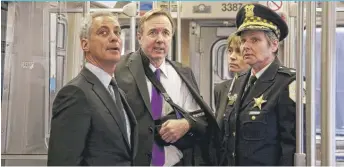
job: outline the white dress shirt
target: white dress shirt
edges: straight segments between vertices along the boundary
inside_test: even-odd
[[[257,79],[258,80],[260,76],[264,73],[271,64],[273,62],[270,63],[258,72],[255,74],[255,75]],[[251,69],[251,75],[249,76],[253,76],[254,74],[253,73],[253,69]]]
[[[176,71],[172,66],[172,65],[164,60],[164,61],[159,68],[161,70],[160,81],[164,88],[173,101],[175,103],[181,107],[186,111],[195,111],[201,109],[197,103],[192,96],[186,85],[182,80]],[[164,166],[172,166],[179,162],[182,157],[183,159],[183,154],[179,149],[174,146],[170,145],[164,147],[165,153],[165,162]],[[163,100],[164,104],[163,105],[163,111],[162,116],[166,115],[171,112],[171,108],[168,103]],[[146,77],[150,99],[152,95],[152,84],[148,78]],[[151,63],[149,66],[155,73],[156,69]]]

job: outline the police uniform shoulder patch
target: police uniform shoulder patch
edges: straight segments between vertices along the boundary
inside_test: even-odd
[[[296,70],[292,68],[289,68],[284,66],[280,66],[278,70],[279,73],[288,74],[286,75],[292,76],[296,75]]]
[[[295,103],[296,101],[296,80],[292,81],[289,85],[289,98],[293,100]],[[306,102],[306,84],[304,80],[303,85],[303,96],[302,101],[304,105]]]

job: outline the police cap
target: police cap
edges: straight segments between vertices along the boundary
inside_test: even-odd
[[[278,14],[267,7],[263,5],[259,4],[248,4],[244,6],[238,11],[236,18],[236,25],[238,29],[236,33],[237,33],[239,36],[241,32],[248,30],[253,30],[272,31],[279,39],[279,41],[282,41],[288,34],[288,27],[284,20]]]

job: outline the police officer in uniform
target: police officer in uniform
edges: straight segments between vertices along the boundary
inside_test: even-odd
[[[245,72],[249,69],[249,65],[246,64],[243,60],[243,56],[241,55],[240,48],[240,41],[241,41],[240,37],[233,33],[229,36],[227,40],[228,42],[228,63],[229,71],[233,74],[233,78],[225,81],[216,85],[214,89],[214,98],[216,113],[215,112],[216,119],[221,129],[223,126],[223,119],[226,108],[231,109],[231,107],[226,107],[229,102],[232,107],[237,97],[237,92],[233,92],[232,89],[233,91],[234,84],[240,73]]]
[[[237,92],[233,92],[234,84],[240,74],[247,71],[250,66],[246,64],[243,60],[243,56],[241,54],[240,49],[241,41],[240,37],[233,33],[227,38],[228,44],[228,63],[229,71],[233,73],[233,78],[216,85],[214,89],[214,99],[216,112],[215,113],[216,120],[222,132],[217,134],[222,139],[224,132],[223,128],[225,128],[223,123],[226,116],[226,111],[232,110],[232,106],[233,107],[237,97]],[[222,145],[219,154],[222,155],[226,151]],[[222,162],[226,165],[228,163]],[[223,159],[219,161],[224,161]]]
[[[266,165],[269,166],[292,166],[293,162],[296,144],[295,138],[295,122],[296,118],[295,97],[295,81],[296,75],[295,70],[280,65],[277,57],[279,42],[283,40],[288,34],[288,27],[282,18],[276,13],[263,5],[255,4],[248,4],[241,8],[236,17],[237,33],[241,38],[241,50],[245,63],[249,64],[251,67],[247,72],[239,76],[234,85],[233,91],[238,92],[238,96],[233,109],[226,113],[224,135],[222,142],[225,152],[220,157],[219,165],[254,166]]]

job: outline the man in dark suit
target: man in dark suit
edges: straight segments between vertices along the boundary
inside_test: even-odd
[[[249,67],[243,60],[243,57],[240,52],[240,47],[241,41],[240,37],[234,33],[228,37],[228,61],[229,71],[231,71],[233,75],[232,79],[225,81],[215,86],[214,93],[214,99],[216,112],[215,113],[216,120],[219,125],[220,129],[220,134],[219,138],[222,139],[226,132],[225,127],[223,123],[227,117],[228,113],[231,111],[234,106],[234,102],[235,102],[237,97],[238,91],[233,91],[239,89],[234,88],[234,84],[240,74],[247,71]],[[227,156],[220,156],[225,154],[226,149],[221,149],[219,155],[218,163],[223,165],[227,164]],[[227,146],[219,145],[223,148]],[[221,140],[216,142],[222,142]],[[217,141],[212,141],[215,142]]]
[[[80,36],[81,44],[87,62],[79,74],[62,88],[57,95],[53,104],[53,114],[51,124],[51,132],[48,153],[48,165],[55,166],[75,166],[79,165],[100,166],[128,166],[133,165],[133,161],[138,148],[137,137],[137,123],[134,115],[126,100],[125,94],[118,87],[116,81],[113,76],[116,64],[120,58],[122,43],[120,36],[120,26],[116,17],[111,13],[98,12],[87,17],[82,27]]]
[[[127,95],[129,104],[133,109],[135,115],[138,122],[139,130],[139,143],[140,143],[134,164],[148,166],[148,165],[161,166],[186,165],[184,166],[197,165],[203,165],[200,158],[200,146],[207,147],[207,133],[211,133],[210,129],[216,129],[217,125],[211,109],[203,100],[199,93],[198,87],[191,69],[179,63],[166,59],[175,28],[172,17],[168,13],[163,10],[157,9],[148,12],[140,18],[138,30],[138,39],[141,46],[139,50],[131,54],[124,56],[118,64],[116,70],[116,77],[119,85]],[[167,102],[161,99],[161,94],[156,96],[156,88],[147,76],[146,70],[154,72],[156,79],[160,81],[167,93],[173,101],[175,103],[191,115],[193,119],[185,118],[175,119],[169,119],[161,125],[161,129],[157,129],[156,121],[171,113],[169,105]],[[186,137],[191,137],[193,140],[188,143],[189,148],[182,149],[174,144]],[[155,140],[155,136],[160,136],[164,142],[169,144],[161,145]]]
[[[233,109],[228,115],[228,121],[224,123],[226,127],[226,134],[223,140],[226,141],[226,150],[229,163],[220,165],[251,166],[261,166],[259,165],[275,166],[279,165],[286,166],[290,166],[294,164],[294,156],[296,144],[295,121],[296,117],[295,98],[295,70],[281,66],[277,59],[278,45],[288,34],[288,27],[282,18],[276,13],[270,9],[260,4],[249,4],[242,7],[237,14],[236,21],[238,29],[237,34],[241,36],[241,50],[245,63],[249,64],[251,68],[248,72],[238,77],[233,91],[239,91],[238,96]]]

